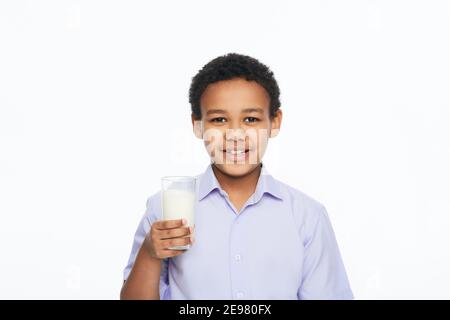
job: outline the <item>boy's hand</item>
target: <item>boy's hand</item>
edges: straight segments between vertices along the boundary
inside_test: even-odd
[[[187,222],[183,219],[179,219],[177,220],[167,220],[157,221],[153,223],[150,231],[147,235],[144,244],[151,257],[162,259],[176,256],[185,252],[187,250],[173,250],[168,248],[170,247],[187,245],[193,243],[193,228],[186,226]]]

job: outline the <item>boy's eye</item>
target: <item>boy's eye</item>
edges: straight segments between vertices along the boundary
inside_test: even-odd
[[[221,123],[225,121],[226,119],[222,117],[216,117],[218,118],[214,118],[209,121],[214,122],[216,122]]]
[[[259,121],[259,119],[254,117],[248,117],[243,120],[246,122],[253,123]]]

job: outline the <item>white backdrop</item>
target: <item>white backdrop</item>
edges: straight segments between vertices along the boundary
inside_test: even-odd
[[[230,51],[254,56],[271,67],[279,81],[284,119],[280,135],[271,141],[264,160],[271,174],[322,202],[328,208],[356,299],[383,299],[450,298],[450,60],[450,1],[441,1],[129,1],[0,1],[0,275],[0,298],[118,299],[122,281],[122,271],[128,258],[135,229],[145,209],[146,197],[159,190],[161,175],[196,175],[204,170],[209,160],[200,140],[192,134],[187,93],[192,76],[210,59]]]

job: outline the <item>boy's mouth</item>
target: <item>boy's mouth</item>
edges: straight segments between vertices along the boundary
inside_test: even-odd
[[[229,149],[227,150],[223,150],[224,155],[224,159],[232,160],[234,162],[241,161],[245,161],[248,157],[249,151],[251,150],[247,149],[239,149],[241,150],[235,149]]]
[[[241,155],[245,153],[248,153],[249,149],[243,149],[239,150],[235,149],[230,149],[228,150],[223,150],[223,152],[234,155]]]

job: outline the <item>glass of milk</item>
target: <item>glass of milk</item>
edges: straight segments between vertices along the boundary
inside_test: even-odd
[[[187,226],[194,226],[194,210],[196,195],[195,197],[196,185],[196,180],[194,177],[182,176],[168,176],[162,178],[162,204],[163,220],[175,220],[184,218],[187,222]],[[179,250],[186,250],[190,248],[190,244],[185,246],[179,246],[171,247],[168,249]]]

